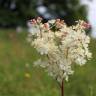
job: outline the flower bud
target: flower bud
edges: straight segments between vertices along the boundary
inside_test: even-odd
[[[85,22],[81,25],[86,29],[92,28],[90,27],[92,26],[88,23]]]
[[[37,21],[39,24],[42,20],[42,18],[41,17],[37,17]]]

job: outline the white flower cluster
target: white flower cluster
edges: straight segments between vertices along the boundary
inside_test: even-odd
[[[88,45],[90,43],[90,39],[89,36],[86,35],[85,30],[87,28],[91,26],[85,22],[80,20],[75,24],[77,25],[71,26],[67,26],[63,20],[58,19],[54,20],[50,20],[46,23],[42,23],[42,18],[38,17],[37,20],[33,19],[30,23],[32,23],[33,31],[29,33],[28,38],[28,39],[31,43],[31,45],[45,58],[42,58],[36,61],[35,64],[35,65],[39,65],[47,70],[47,72],[59,82],[61,82],[63,79],[68,80],[68,76],[72,74],[74,72],[71,67],[72,67],[72,64],[79,64],[80,66],[85,64],[87,60],[89,60],[91,57],[91,53],[89,52]]]

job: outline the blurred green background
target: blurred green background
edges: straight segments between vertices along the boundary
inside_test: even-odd
[[[9,27],[13,26],[12,27],[20,25],[20,26],[25,25],[26,25],[26,21],[31,19],[32,18],[39,16],[43,17],[46,20],[54,18],[61,18],[65,20],[68,24],[72,24],[74,21],[75,19],[75,21],[79,19],[83,19],[86,20],[86,10],[84,5],[81,5],[79,0],[0,0],[0,26]]]
[[[39,58],[39,57],[35,50],[28,43],[26,39],[27,37],[28,31],[26,26],[26,22],[32,18],[39,16],[43,17],[46,22],[48,19],[59,18],[64,19],[67,23],[68,24],[74,24],[74,21],[81,19],[87,20],[87,14],[85,6],[80,5],[80,1],[78,0],[0,0],[0,96],[60,96],[60,92],[58,84],[50,77],[48,75],[43,69],[34,67],[33,62]],[[65,96],[96,96],[96,45],[96,41],[92,39],[91,41],[90,48],[93,54],[93,56],[92,60],[87,62],[87,64],[81,67],[77,66],[74,67],[75,72],[73,76],[70,76],[69,82],[64,82]],[[19,29],[16,27],[20,26]],[[22,26],[22,31],[21,29]]]

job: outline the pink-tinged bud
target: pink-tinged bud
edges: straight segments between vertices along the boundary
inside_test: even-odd
[[[32,19],[28,21],[30,22],[28,23],[32,24],[36,24],[37,23],[35,19]]]
[[[44,23],[44,27],[47,29],[49,29],[49,24],[48,23]]]
[[[88,23],[85,22],[81,25],[86,29],[92,28],[90,27],[92,26]]]
[[[64,24],[64,20],[61,20],[60,23],[63,24]]]
[[[56,26],[58,28],[62,28],[62,24],[61,23],[57,23]]]
[[[37,23],[35,19],[32,19],[33,24],[36,24]]]
[[[37,17],[37,21],[39,24],[42,20],[42,18],[41,17]]]
[[[60,19],[56,19],[56,22],[60,22]]]

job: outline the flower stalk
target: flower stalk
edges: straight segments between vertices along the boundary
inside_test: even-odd
[[[86,64],[87,60],[90,60],[92,56],[92,54],[89,49],[88,46],[90,42],[90,37],[87,35],[86,34],[85,29],[87,29],[91,26],[89,24],[82,20],[80,20],[75,24],[77,25],[67,26],[67,25],[64,21],[59,19],[55,20],[50,20],[46,23],[44,23],[42,22],[42,18],[39,17],[39,18],[31,20],[32,28],[31,32],[29,34],[28,40],[34,48],[35,48],[42,58],[41,58],[34,63],[35,66],[38,65],[43,68],[45,68],[49,75],[53,77],[53,78],[57,80],[57,81],[60,85],[61,92],[61,96],[64,96],[64,80],[68,81],[69,75],[72,75],[74,72],[72,68],[73,63],[74,63],[81,66],[85,64]]]
[[[61,87],[61,96],[64,96],[64,80],[62,80]]]

